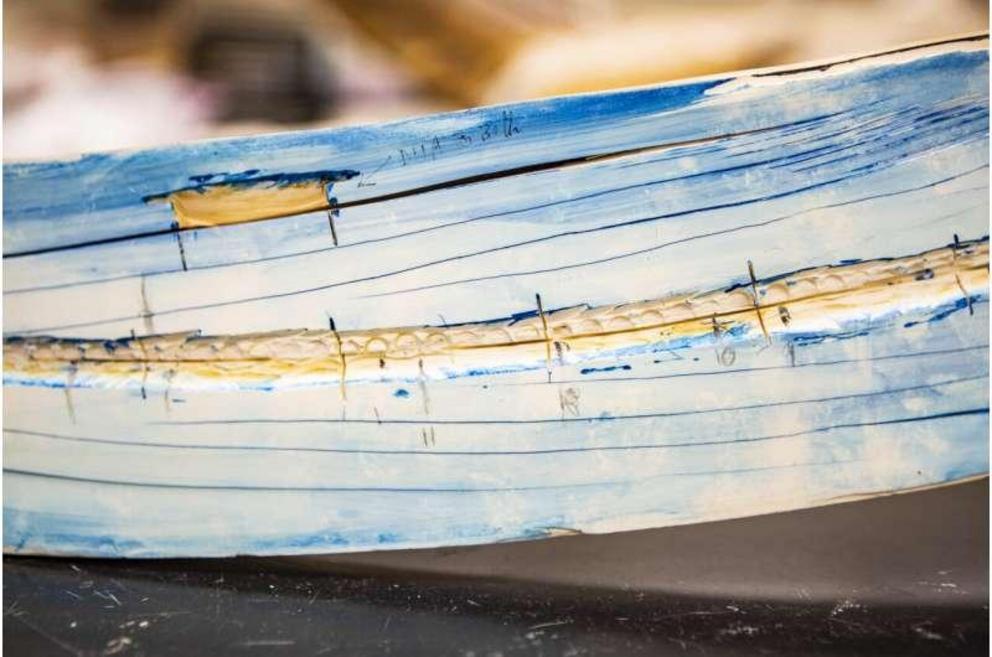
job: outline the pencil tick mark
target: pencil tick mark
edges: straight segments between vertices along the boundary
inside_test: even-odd
[[[756,278],[753,264],[751,260],[747,260],[747,266],[753,298],[754,307],[761,330],[768,344],[772,343],[763,318],[757,287],[757,278]]]
[[[140,387],[140,392],[142,400],[147,400],[146,386],[148,371],[148,362],[147,353],[142,342],[137,339],[134,329],[130,329],[130,333],[131,339],[134,344],[138,345],[142,353],[142,377]]]
[[[423,409],[425,416],[430,416],[430,408],[429,395],[427,385],[427,378],[422,357],[421,359],[418,359],[418,384],[422,399]]]
[[[140,280],[141,313],[141,317],[145,328],[146,334],[153,335],[155,332],[153,324],[153,317],[154,315],[150,309],[147,298],[146,283],[146,277],[142,276]]]
[[[330,231],[332,238],[333,244],[336,248],[339,244],[335,224],[335,218],[339,211],[332,209],[327,211],[328,222]]]
[[[536,292],[535,296],[538,313],[542,324],[546,353],[546,365],[548,382],[550,383],[552,379],[552,341],[550,336],[549,329],[540,294]]]
[[[176,240],[181,263],[182,271],[188,271],[188,267],[184,245],[181,231],[178,223],[174,222],[172,226],[173,231],[176,237]],[[174,207],[172,212],[175,212]]]
[[[163,401],[166,415],[170,415],[171,413],[170,389],[172,380],[176,373],[176,369],[168,369],[165,374],[165,388],[163,394]]]
[[[343,348],[343,344],[339,333],[336,328],[334,320],[332,316],[328,315],[328,325],[336,343],[338,357],[340,361],[340,377],[339,384],[340,394],[342,402],[347,402],[346,386],[347,364]]]
[[[962,282],[958,271],[957,258],[957,253],[961,246],[958,234],[953,234],[954,244],[952,248],[952,260],[955,279],[958,287],[964,296],[968,306],[970,316],[974,316],[974,310],[971,296],[965,288]]]
[[[67,379],[67,383],[64,389],[65,399],[68,417],[69,417],[72,424],[76,425],[76,416],[73,402],[71,394],[71,390],[79,366],[75,363],[70,363]]]

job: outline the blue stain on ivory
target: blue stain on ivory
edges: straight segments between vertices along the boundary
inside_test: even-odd
[[[750,260],[760,281],[766,331],[704,315],[692,334],[652,335],[638,344],[577,355],[536,329],[527,357],[461,367],[452,362],[390,378],[389,366],[364,380],[281,388],[273,379],[180,392],[184,404],[167,402],[182,382],[141,385],[140,365],[128,386],[86,389],[86,375],[39,381],[4,373],[4,548],[8,552],[131,557],[285,554],[458,545],[542,537],[562,527],[590,533],[644,528],[803,508],[856,496],[948,483],[988,474],[988,274],[958,268],[962,289],[915,295],[884,312],[838,305],[816,325],[775,308],[780,276],[834,263],[844,268],[907,257],[907,285],[926,292],[949,276],[909,258],[931,250],[985,247],[988,231],[988,42],[979,37],[809,70],[733,75],[654,87],[542,100],[367,126],[262,136],[4,166],[4,307],[8,345],[40,333],[97,345],[118,359],[131,335],[203,333],[210,336],[326,328],[331,315],[340,331],[435,325],[454,332],[493,317],[486,330],[535,323],[534,294],[562,314],[588,307],[640,312],[641,301],[720,290],[751,304]],[[170,204],[145,201],[177,191],[291,186],[324,183],[340,207],[330,224],[326,211],[174,233]]]

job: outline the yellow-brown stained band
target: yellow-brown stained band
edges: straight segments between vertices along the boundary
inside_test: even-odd
[[[190,189],[173,192],[166,197],[173,209],[179,229],[201,228],[251,222],[309,212],[328,208],[325,185],[324,181],[316,180],[286,185],[265,185],[247,186],[234,184],[213,186],[203,189]]]
[[[566,308],[519,320],[436,327],[412,326],[346,331],[328,330],[292,330],[267,333],[212,336],[170,334],[111,341],[39,337],[6,339],[3,357],[6,373],[32,379],[61,378],[67,386],[66,373],[72,370],[74,378],[116,387],[129,381],[142,384],[169,374],[168,386],[210,387],[212,381],[219,384],[311,378],[342,383],[381,377],[382,362],[388,362],[393,375],[414,378],[426,368],[437,372],[547,361],[549,341],[566,338],[574,355],[592,355],[708,333],[716,320],[751,331],[765,330],[772,340],[781,329],[759,325],[753,296],[737,288],[608,306]],[[809,269],[767,281],[755,281],[756,298],[764,299],[757,311],[789,306],[789,330],[837,325],[853,314],[885,315],[906,306],[936,308],[959,297],[961,288],[977,293],[988,289],[989,242],[984,241],[939,248],[912,256]],[[172,381],[172,374],[180,374],[180,383]]]

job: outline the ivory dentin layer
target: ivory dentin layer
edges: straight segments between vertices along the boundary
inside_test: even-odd
[[[796,509],[974,479],[989,473],[988,37],[971,36],[836,61],[419,117],[394,123],[254,136],[52,162],[4,164],[4,361],[3,536],[5,552],[121,557],[268,555],[478,544],[575,533],[642,529]]]

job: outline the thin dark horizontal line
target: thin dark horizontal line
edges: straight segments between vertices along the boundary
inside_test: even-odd
[[[371,453],[394,454],[398,453],[451,454],[459,454],[463,452],[448,452],[433,450],[381,450],[326,448],[311,448],[231,445],[215,445],[150,442],[135,443],[130,441],[105,439],[42,432],[33,430],[4,428],[3,432],[50,438],[60,440],[119,445],[132,445],[156,447],[190,449],[218,449],[241,450],[325,452],[336,453]],[[607,378],[555,381],[556,384],[585,384],[605,382],[621,382],[655,380],[729,374],[744,374],[754,372],[872,362],[895,359],[913,358],[929,356],[940,356],[984,349],[988,350],[988,344],[960,348],[898,354],[860,359],[845,359],[769,367],[743,368],[731,370],[662,375],[651,377]],[[534,385],[547,386],[546,381],[509,384],[501,384],[508,386],[527,386]],[[494,453],[534,453],[533,451],[493,452]],[[483,452],[464,452],[468,454],[486,454]]]
[[[775,147],[785,147],[831,140],[845,134],[871,129],[870,126],[881,121],[893,119],[918,110],[913,107],[895,110],[891,110],[886,114],[879,114],[872,108],[894,99],[890,96],[886,96],[860,106],[843,111],[838,114],[850,114],[851,120],[856,120],[866,117],[874,116],[875,118],[855,123],[844,129],[825,134],[816,133],[816,127],[804,127],[798,130],[783,131],[790,137],[797,136],[797,139],[790,139],[776,142]],[[730,158],[754,154],[762,149],[755,149],[731,154]],[[818,147],[825,148],[830,146]]]
[[[378,280],[447,263],[552,240],[558,238],[593,233],[666,219],[772,200],[830,185],[846,179],[841,178],[762,197],[670,213],[587,229],[568,231],[511,244],[426,262],[396,270],[298,290],[154,311],[152,316],[165,316],[186,312],[216,308],[301,295],[373,280]],[[685,238],[627,254],[622,254],[591,263],[583,263],[548,269],[553,271],[618,259],[641,253],[660,249],[675,244],[738,231],[783,220],[812,212],[815,208],[752,225],[735,227],[721,231]],[[987,168],[987,164],[917,187],[879,194],[825,206],[821,209],[844,206],[878,198],[888,197],[933,187]],[[117,317],[36,328],[18,332],[24,335],[50,331],[96,326],[109,323],[138,319],[142,315],[127,315]],[[513,272],[493,276],[488,278],[499,278],[543,272]],[[465,281],[438,284],[430,287],[439,287]],[[473,280],[484,280],[488,277],[481,277]]]
[[[793,124],[788,123],[737,132],[637,147],[519,166],[488,173],[477,174],[373,197],[369,197],[341,203],[329,203],[326,207],[304,212],[298,212],[255,220],[226,223],[218,226],[181,228],[177,225],[169,229],[143,232],[88,241],[14,252],[3,253],[4,259],[69,251],[125,241],[198,230],[213,230],[231,226],[290,218],[312,213],[338,210],[405,198],[422,194],[548,170],[587,164],[591,162],[625,157],[651,151],[704,144],[730,138],[767,132]]]
[[[180,233],[185,231],[175,228],[168,228],[159,230],[136,233],[87,241],[52,247],[46,247],[21,251],[4,253],[3,259],[41,255],[88,248],[110,244],[170,235]]]
[[[510,487],[473,488],[399,488],[377,487],[287,487],[211,485],[196,485],[142,482],[132,482],[81,477],[9,468],[4,468],[2,472],[27,476],[89,483],[146,488],[156,488],[198,490],[225,490],[279,492],[330,492],[389,493],[502,493],[524,492],[548,490],[594,488],[633,484],[664,477],[699,476],[709,476],[729,474],[736,474],[803,467],[813,467],[857,462],[861,459],[844,459],[824,462],[814,462],[707,471],[662,473],[638,480],[608,481],[568,484]]]
[[[43,432],[3,428],[3,432],[62,441],[105,444],[128,447],[191,450],[286,452],[352,454],[366,454],[390,456],[419,455],[429,456],[488,457],[539,455],[594,452],[676,449],[723,445],[742,444],[789,438],[841,428],[853,428],[864,426],[863,422],[849,425],[830,425],[790,433],[721,440],[710,440],[675,443],[654,443],[623,445],[610,445],[590,447],[570,447],[529,450],[388,450],[333,448],[287,447],[228,445],[186,444],[151,442],[136,442],[73,436]],[[971,409],[966,411],[955,411],[925,416],[925,420],[973,414],[981,409]],[[868,424],[880,424],[906,422],[919,418],[899,418],[894,420],[876,421]]]
[[[858,158],[869,158],[887,146],[877,149],[866,148],[853,154],[849,154],[823,161],[815,162],[807,166],[792,169],[793,173],[804,174],[816,169],[820,169]],[[975,138],[987,139],[987,132],[985,135],[974,133],[968,136],[958,137],[953,135],[940,141],[932,142],[927,149],[939,149],[951,144],[963,144]],[[979,121],[987,125],[988,121],[988,111],[977,117],[962,120],[954,126],[958,127]],[[859,145],[866,146],[886,139],[886,135],[881,135],[865,140]],[[906,129],[912,129],[911,125]]]
[[[607,378],[595,379],[555,381],[559,384],[583,384],[603,382],[619,382],[653,380],[727,374],[738,374],[763,371],[874,362],[878,361],[929,356],[941,356],[989,348],[987,344],[961,348],[881,356],[863,359],[848,359],[759,368],[743,368],[731,370],[662,375],[654,377]],[[327,448],[310,448],[224,445],[188,445],[173,443],[147,442],[137,443],[121,440],[114,440],[75,436],[30,430],[5,428],[4,432],[44,437],[61,440],[100,443],[104,444],[152,446],[170,448],[211,449],[224,449],[306,451],[340,453],[409,453],[448,454],[435,450],[378,450]],[[537,383],[504,384],[510,386],[540,385],[547,386],[544,381]],[[475,454],[480,452],[469,452]]]
[[[603,264],[661,250],[673,246],[708,238],[767,226],[822,210],[826,210],[918,191],[939,185],[988,168],[988,163],[981,166],[919,187],[872,195],[808,209],[750,224],[746,224],[708,233],[702,233],[632,251],[587,261],[553,267],[478,276],[453,280],[367,295],[365,298],[377,298],[436,289],[469,283],[557,272]],[[661,218],[668,218],[663,216],[608,226],[607,228],[621,227]]]
[[[635,484],[654,479],[677,476],[715,476],[800,467],[813,467],[858,462],[859,458],[837,461],[805,463],[710,471],[663,473],[637,480],[612,481],[523,487],[502,487],[468,489],[460,488],[403,488],[369,487],[286,487],[176,484],[170,483],[132,482],[47,473],[4,467],[3,471],[7,473],[78,482],[147,488],[160,488],[194,490],[286,491],[311,492],[423,493],[467,493],[522,492],[541,490],[571,489]],[[752,441],[779,439],[843,429],[890,425],[951,418],[971,415],[988,414],[988,407],[947,413],[866,423],[849,423],[820,428],[813,430],[752,439]]]
[[[786,167],[794,171],[803,171],[802,167],[796,170],[795,165],[808,161],[817,159],[833,153],[841,152],[881,141],[885,142],[892,141],[892,136],[902,131],[914,129],[916,121],[920,120],[922,108],[915,107],[897,112],[885,118],[892,118],[899,115],[905,116],[900,123],[874,121],[877,125],[858,131],[863,134],[855,142],[839,142],[805,153],[796,153],[804,157],[797,157],[781,165],[776,165],[775,168]],[[966,101],[954,107],[959,111],[962,106],[968,111],[984,109],[975,104],[980,101]],[[863,155],[870,151],[861,150],[858,154]],[[953,111],[948,109],[948,113]]]
[[[793,122],[766,126],[741,131],[674,141],[576,157],[560,160],[511,168],[492,173],[474,175],[392,193],[332,205],[329,209],[334,210],[373,204],[380,202],[404,198],[430,192],[449,189],[472,184],[559,168],[584,165],[593,162],[622,158],[647,152],[708,144],[727,139],[769,132],[793,125]]]
[[[741,368],[649,376],[611,377],[572,379],[553,379],[554,384],[586,384],[604,382],[630,382],[713,376],[804,368],[856,363],[862,363],[937,355],[944,355],[990,348],[988,344],[950,349],[903,353],[859,359],[842,359],[830,361],[819,361],[776,366]],[[509,383],[488,383],[489,387],[548,386],[547,380]],[[660,356],[669,352],[659,352]],[[667,362],[679,362],[677,360]]]
[[[174,426],[198,426],[252,424],[365,424],[388,425],[447,425],[464,426],[487,425],[523,425],[606,422],[699,415],[724,412],[797,405],[869,397],[928,389],[947,385],[987,379],[987,373],[976,376],[959,378],[937,382],[863,393],[853,393],[836,396],[798,400],[769,402],[689,411],[678,411],[654,413],[643,413],[613,416],[558,417],[552,418],[502,420],[487,419],[459,420],[431,418],[415,419],[386,419],[370,418],[354,419],[298,418],[227,419],[154,422],[150,424]]]
[[[835,66],[882,57],[889,55],[925,49],[941,45],[956,43],[964,43],[987,40],[990,35],[987,32],[971,36],[957,37],[896,48],[889,50],[862,55],[840,60],[811,65],[802,65],[794,67],[787,67],[777,70],[752,73],[750,77],[768,77],[787,76],[792,74],[815,71],[825,71]]]
[[[180,268],[127,274],[117,276],[66,283],[5,290],[3,294],[12,294],[89,285],[139,277],[151,277],[177,273],[183,271],[200,271],[294,258],[369,244],[385,242],[493,218],[500,218],[555,206],[573,203],[634,189],[726,172],[732,170],[758,166],[795,156],[793,154],[770,160],[753,162],[728,169],[710,170],[673,178],[666,178],[609,189],[569,198],[516,209],[492,213],[409,231],[332,246],[243,260],[190,267],[186,270]],[[698,143],[714,143],[734,137],[802,126],[838,116],[846,112],[834,112],[796,121],[738,133],[728,133],[719,137],[677,143],[683,146]],[[817,139],[827,139],[859,128],[861,124],[838,132],[818,136]],[[632,163],[624,166],[637,166],[664,161],[672,158],[663,158]],[[170,234],[175,231],[156,231],[134,235],[136,237]],[[190,228],[189,231],[210,230],[214,228]],[[308,213],[304,213],[283,218],[303,217]],[[895,113],[892,117],[914,109],[910,109]],[[341,204],[332,209],[340,209],[347,206]],[[761,152],[758,148],[746,154]],[[873,121],[888,118],[884,115]],[[602,158],[591,157],[590,162]],[[874,101],[867,106],[872,106],[880,101]],[[320,213],[325,211],[317,210],[312,213]],[[20,254],[8,254],[12,257]],[[788,145],[795,142],[784,142]]]
[[[482,181],[586,162],[592,160],[623,156],[640,152],[719,140],[724,138],[758,133],[790,125],[791,123],[714,136],[640,147],[599,154],[594,154],[510,168],[499,171],[473,175],[400,191],[338,204],[329,204],[327,209],[338,209],[381,202],[464,185]],[[784,76],[811,71],[824,71],[835,66],[916,50],[954,43],[964,43],[988,39],[986,34],[937,41],[813,65],[790,68],[786,67],[772,71],[745,73],[739,78],[728,78],[728,82],[737,79]],[[3,257],[19,257],[72,249],[91,247],[97,245],[191,230],[174,228],[169,230],[150,231],[103,239],[14,252],[4,253]],[[296,213],[269,218],[269,220],[297,216],[305,213]]]
[[[244,260],[191,267],[185,270],[178,268],[161,271],[128,274],[106,278],[6,290],[3,294],[15,294],[36,291],[67,288],[141,277],[151,277],[177,273],[183,271],[198,271],[237,266],[301,257],[374,243],[380,243],[468,224],[487,219],[501,218],[556,206],[569,204],[636,189],[750,168],[779,161],[793,155],[719,169],[703,171],[672,178],[665,178],[603,190],[569,198],[516,209],[486,214],[419,229],[332,246]],[[797,122],[793,124],[784,124],[738,133],[731,133],[717,138],[701,140],[706,143],[754,133],[761,133],[826,117],[834,116],[839,113],[832,113]],[[159,231],[134,237],[151,237],[169,233],[174,231]],[[22,255],[38,255],[35,253],[8,254],[3,257],[18,257]],[[354,204],[342,204],[330,209],[339,210]],[[697,141],[686,141],[679,145],[691,145]],[[85,246],[98,246],[104,242],[94,242]],[[598,161],[607,158],[593,157],[589,161]],[[187,230],[214,230],[201,228],[192,228]],[[308,213],[291,216],[300,217]],[[124,241],[115,239],[109,241]]]
[[[608,263],[657,251],[677,245],[757,228],[761,228],[816,212],[921,190],[921,187],[895,192],[878,194],[833,204],[806,209],[801,211],[750,224],[745,224],[722,230],[698,234],[643,248],[597,259],[545,268],[501,273],[453,280],[408,288],[396,289],[364,296],[363,298],[379,298],[463,284],[557,272]],[[972,171],[964,172],[961,176],[986,168],[987,164]],[[981,190],[985,188],[974,188],[966,191]],[[939,184],[955,178],[935,182]]]

